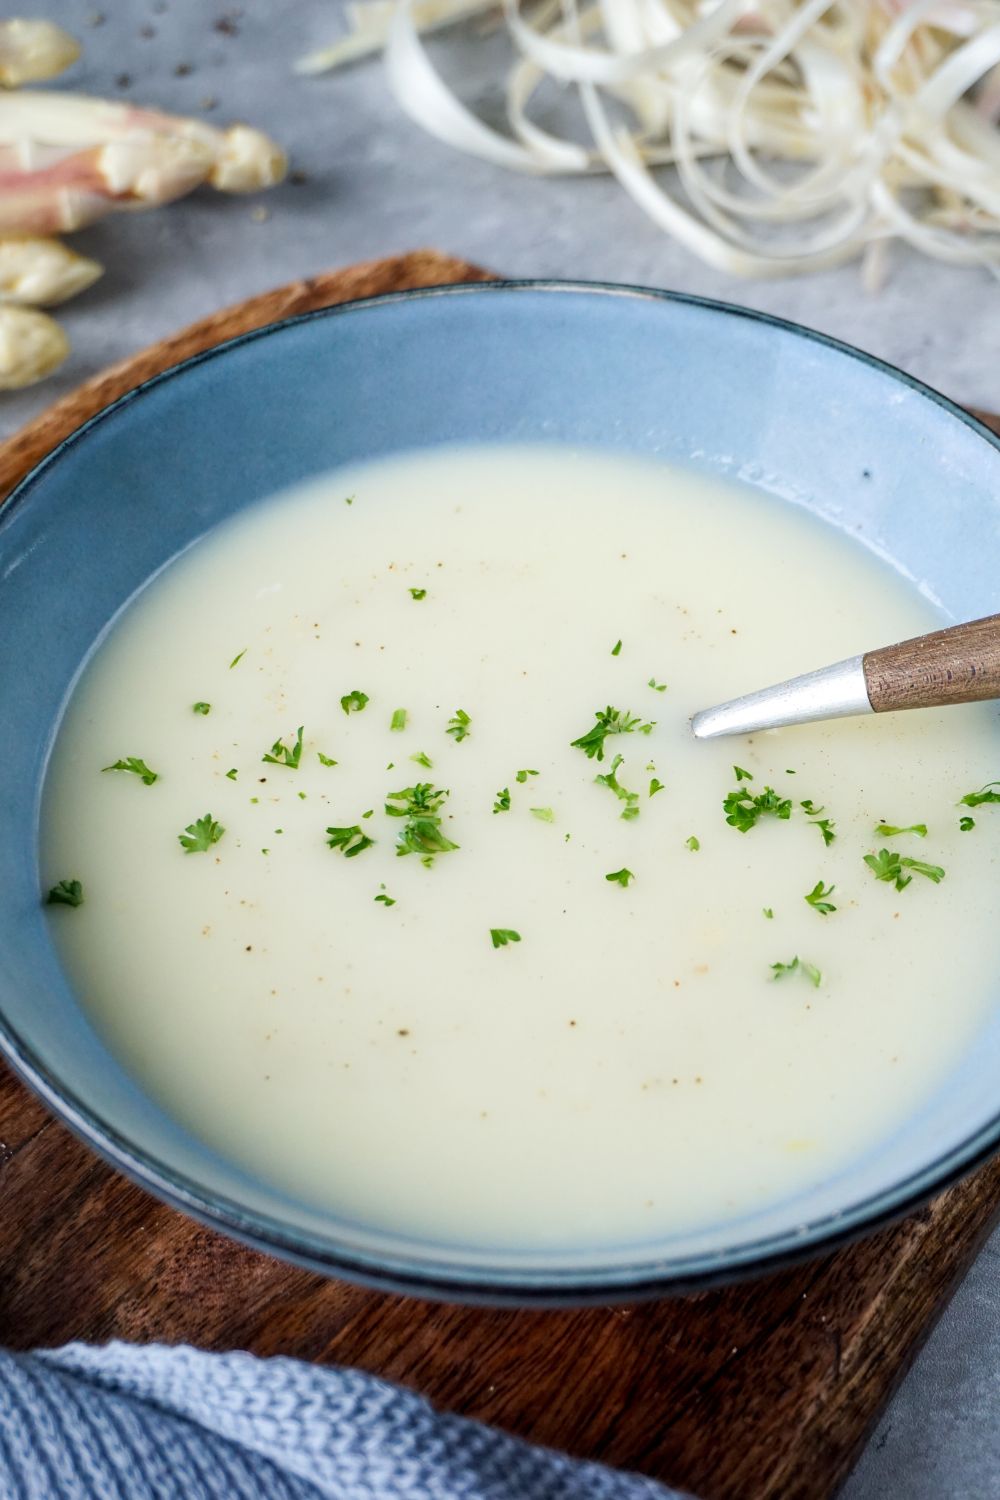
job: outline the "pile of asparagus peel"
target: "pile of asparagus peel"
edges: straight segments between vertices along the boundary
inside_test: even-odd
[[[0,20],[0,391],[21,388],[44,378],[60,365],[70,349],[63,329],[41,308],[59,305],[94,283],[103,267],[54,238],[83,227],[112,212],[167,205],[204,182],[227,194],[254,192],[279,182],[287,169],[284,154],[265,134],[242,124],[221,131],[198,121],[128,104],[60,92],[23,88],[58,75],[79,57],[79,45],[59,27],[43,20]]]

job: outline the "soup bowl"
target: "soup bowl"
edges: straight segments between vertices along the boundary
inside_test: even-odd
[[[794,1195],[724,1222],[618,1245],[525,1252],[415,1238],[316,1209],[222,1157],[167,1115],[120,1063],[81,1007],[53,949],[40,898],[38,828],[47,760],[63,708],[83,665],[122,608],[164,565],[220,522],[262,498],[341,465],[456,442],[568,444],[656,456],[711,474],[736,477],[813,513],[889,561],[935,602],[944,621],[997,610],[1000,536],[1000,443],[959,408],[895,370],[814,333],[740,309],[660,292],[612,286],[512,283],[402,293],[300,317],[242,337],[151,380],[80,429],[26,479],[0,512],[0,889],[0,1046],[12,1066],[60,1118],[116,1167],[177,1208],[253,1245],[320,1271],[429,1295],[520,1302],[625,1298],[693,1287],[756,1272],[821,1249],[905,1212],[995,1150],[1000,1142],[1000,1004],[967,1052],[903,1125],[842,1169]]]

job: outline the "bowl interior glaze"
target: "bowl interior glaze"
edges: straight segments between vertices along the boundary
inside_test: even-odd
[[[165,1199],[227,1232],[312,1267],[425,1293],[516,1301],[607,1298],[696,1285],[757,1270],[859,1231],[916,1203],[996,1147],[1000,1137],[1000,1007],[975,1048],[905,1127],[822,1186],[719,1227],[605,1249],[529,1255],[458,1249],[383,1232],[303,1206],[218,1157],[167,1117],[122,1070],[77,1004],[52,948],[39,900],[38,819],[45,765],[60,713],[81,666],[128,600],[167,562],[223,519],[268,495],[342,464],[450,442],[540,442],[598,446],[655,456],[747,481],[817,514],[887,559],[938,605],[943,619],[969,618],[997,610],[1000,543],[1000,444],[951,404],[886,366],[789,324],[716,304],[630,288],[514,283],[406,293],[317,313],[246,336],[149,382],[85,426],[32,473],[0,513],[0,889],[0,1044],[11,1062],[61,1116],[103,1155]]]

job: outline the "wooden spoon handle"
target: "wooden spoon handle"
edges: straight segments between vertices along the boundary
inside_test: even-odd
[[[862,664],[869,698],[874,712],[933,706],[1000,698],[1000,614],[958,625],[864,654]]]

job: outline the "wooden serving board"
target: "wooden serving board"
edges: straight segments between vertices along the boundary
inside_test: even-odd
[[[17,1350],[75,1339],[187,1342],[211,1349],[238,1348],[356,1366],[414,1387],[440,1406],[508,1429],[527,1439],[654,1476],[712,1500],[824,1500],[839,1488],[873,1423],[999,1214],[1000,1162],[990,1164],[903,1223],[831,1255],[756,1282],[686,1299],[571,1311],[513,1311],[439,1305],[368,1291],[297,1270],[198,1227],[110,1170],[65,1130],[6,1070],[0,1069],[0,1343]],[[322,275],[233,307],[120,364],[62,400],[0,449],[0,495],[84,419],[145,378],[212,344],[285,315],[388,290],[489,277],[480,270],[430,251]]]

